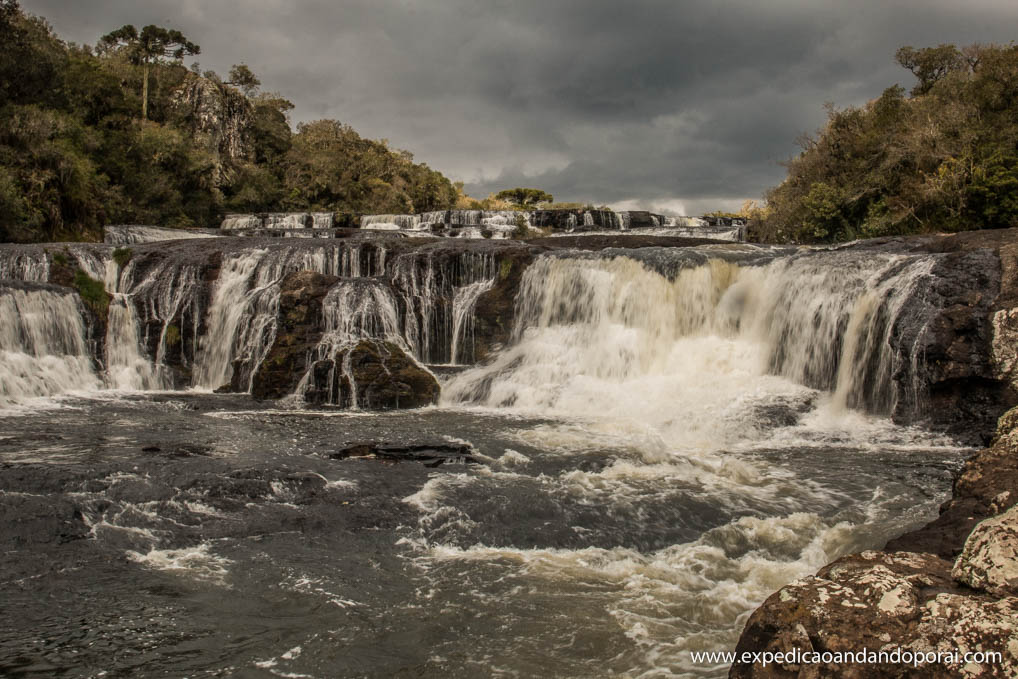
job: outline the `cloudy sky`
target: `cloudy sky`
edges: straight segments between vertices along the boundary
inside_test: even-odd
[[[493,190],[521,185],[543,188],[562,201],[592,201],[685,214],[739,206],[745,198],[757,198],[784,176],[780,162],[796,152],[796,137],[823,124],[825,101],[841,107],[863,103],[894,83],[911,86],[911,75],[892,62],[898,46],[1013,41],[1018,35],[1018,0],[534,0],[20,0],[26,10],[46,17],[63,39],[93,45],[101,35],[126,23],[177,28],[202,47],[201,67],[225,74],[233,63],[248,63],[266,88],[294,101],[293,122],[331,117],[350,124],[365,136],[384,138],[452,178],[465,181],[469,193],[480,198]]]

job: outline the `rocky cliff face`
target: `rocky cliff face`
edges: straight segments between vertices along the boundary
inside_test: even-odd
[[[746,662],[732,665],[731,677],[1018,677],[1018,407],[1001,416],[994,432],[985,425],[1006,405],[1016,403],[1018,334],[1018,235],[1013,229],[913,241],[922,251],[949,253],[941,262],[936,292],[946,300],[928,338],[930,419],[957,430],[967,424],[993,443],[965,463],[938,518],[925,527],[889,542],[885,549],[842,557],[813,576],[784,587],[773,595],[749,618],[736,653],[903,651],[926,654],[943,653],[937,660],[915,664],[892,662],[870,664],[844,663]],[[999,652],[999,659],[965,658],[968,651]]]
[[[250,152],[248,133],[253,113],[251,105],[245,96],[237,90],[208,78],[192,75],[181,86],[173,96],[174,111],[186,129],[190,130],[195,140],[213,155],[215,166],[214,184],[218,185],[223,182],[226,164],[247,157]]]

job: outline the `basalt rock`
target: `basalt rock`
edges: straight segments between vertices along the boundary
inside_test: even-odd
[[[399,347],[392,342],[365,339],[339,351],[334,359],[318,361],[312,368],[312,374],[303,398],[307,404],[328,404],[372,410],[417,408],[436,403],[441,390],[434,376],[418,364]]]
[[[287,276],[282,282],[279,303],[279,316],[276,338],[265,359],[254,375],[251,392],[256,399],[278,399],[292,393],[308,367],[308,358],[321,340],[325,327],[323,312],[323,301],[329,289],[340,279],[311,271],[301,271]],[[243,391],[239,385],[234,385],[237,391]]]
[[[333,459],[363,458],[376,459],[386,462],[395,462],[410,461],[420,463],[427,467],[434,468],[447,463],[477,464],[481,461],[473,455],[473,451],[470,445],[442,443],[405,445],[373,442],[350,445],[328,456]]]

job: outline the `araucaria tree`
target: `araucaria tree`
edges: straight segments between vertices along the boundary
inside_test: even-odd
[[[133,25],[124,26],[102,37],[99,43],[99,48],[110,51],[123,50],[131,63],[141,66],[143,71],[142,118],[148,118],[149,68],[154,63],[168,60],[181,61],[185,55],[196,55],[200,53],[200,47],[186,39],[180,31],[167,29],[152,25],[145,26],[139,33]]]
[[[515,188],[501,191],[495,196],[497,199],[506,201],[522,208],[535,207],[540,203],[549,203],[553,201],[553,196],[541,190],[532,188]]]

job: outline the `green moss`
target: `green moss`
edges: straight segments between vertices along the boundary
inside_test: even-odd
[[[506,280],[511,272],[512,266],[512,261],[509,259],[502,259],[500,266],[500,273],[499,271],[500,280]]]
[[[165,340],[168,347],[176,347],[180,342],[181,336],[179,327],[173,324],[167,325],[165,336]]]
[[[73,286],[78,292],[83,302],[104,321],[108,315],[110,298],[102,282],[92,278],[81,269],[76,269],[73,280]]]
[[[132,257],[132,251],[128,248],[121,247],[114,249],[112,256],[114,260],[121,269],[125,267]]]
[[[52,255],[52,260],[53,264],[61,267],[65,267],[69,265],[69,260],[67,254],[63,252],[58,252]]]

